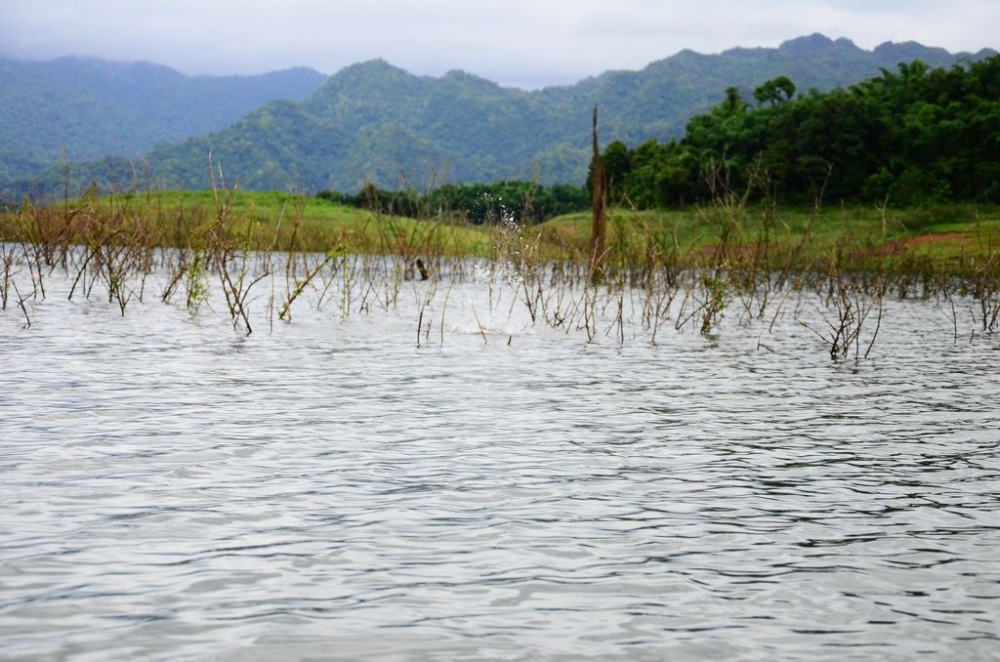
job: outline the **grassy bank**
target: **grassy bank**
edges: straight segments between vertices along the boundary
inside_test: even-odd
[[[250,250],[299,251],[324,253],[332,250],[350,250],[362,253],[382,253],[409,252],[433,241],[436,250],[459,256],[470,254],[487,254],[489,245],[487,234],[460,223],[424,223],[408,218],[380,215],[316,198],[276,192],[210,191],[165,191],[153,193],[96,197],[88,196],[45,207],[27,206],[0,217],[0,238],[9,241],[40,241],[48,245],[101,243],[107,240],[134,241],[148,247],[205,248],[214,240],[233,241]]]
[[[907,261],[929,262],[939,271],[960,271],[963,260],[988,260],[1000,247],[1000,209],[961,205],[896,210],[864,207],[810,209],[777,207],[725,200],[681,209],[640,211],[617,208],[610,211],[607,263],[620,265],[648,260],[653,253],[669,253],[681,264],[694,267],[718,261],[718,252],[726,251],[728,261],[739,255],[798,270],[812,269],[837,261],[847,269],[904,268]],[[86,244],[132,233],[130,238],[152,247],[200,247],[210,232],[238,240],[251,249],[318,252],[345,250],[375,254],[424,254],[454,257],[491,257],[497,245],[497,226],[467,224],[457,215],[419,220],[370,212],[312,197],[277,192],[209,191],[165,191],[156,193],[83,198],[43,208],[27,207],[0,217],[0,237],[6,241],[39,240],[51,244]],[[590,213],[568,215],[520,230],[521,240],[532,244],[539,259],[589,260]]]
[[[758,251],[768,251],[770,259],[795,253],[794,269],[803,270],[822,266],[838,256],[843,266],[858,269],[904,267],[904,258],[932,261],[938,269],[955,271],[964,259],[987,258],[1000,249],[1000,209],[958,205],[926,209],[880,210],[875,208],[775,209],[759,205],[743,206],[714,204],[675,210],[640,211],[616,209],[609,211],[609,245],[612,259],[621,259],[651,246],[676,250],[680,261],[692,267],[702,264],[718,250],[726,249],[751,255]],[[578,214],[556,218],[533,229],[552,255],[587,255],[590,229],[590,214]]]

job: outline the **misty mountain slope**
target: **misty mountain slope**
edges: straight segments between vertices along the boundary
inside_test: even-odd
[[[25,168],[39,169],[66,158],[75,161],[96,159],[111,155],[137,158],[158,144],[218,130],[240,119],[263,104],[277,99],[302,100],[324,83],[325,76],[307,68],[297,68],[255,76],[187,76],[166,67],[149,63],[118,63],[88,58],[63,58],[41,63],[0,59],[0,173],[19,176],[29,175]]]
[[[353,193],[368,181],[391,189],[403,183],[419,188],[446,182],[489,182],[505,178],[536,179],[541,183],[583,183],[589,161],[593,107],[599,107],[601,144],[620,138],[632,146],[651,139],[665,141],[682,135],[688,120],[722,100],[726,87],[735,86],[751,101],[753,88],[779,75],[790,76],[801,93],[811,88],[827,90],[880,75],[880,69],[895,70],[898,64],[918,58],[933,66],[949,66],[965,58],[980,59],[993,53],[957,54],[913,44],[885,44],[872,51],[862,50],[848,40],[814,35],[785,42],[778,48],[733,49],[714,56],[685,51],[636,71],[613,71],[570,85],[529,92],[505,87],[457,70],[437,78],[413,75],[380,59],[345,67],[300,102],[271,102],[224,129],[173,144],[161,144],[143,157],[157,187],[202,189],[209,186],[208,153],[222,166],[229,180],[249,189],[338,190]],[[80,185],[101,179],[110,167],[106,164],[76,164],[72,170]],[[62,170],[50,170],[34,188],[61,191]]]

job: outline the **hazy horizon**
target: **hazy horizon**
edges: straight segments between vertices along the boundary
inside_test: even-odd
[[[833,39],[846,38],[867,51],[884,42],[915,42],[957,53],[997,47],[994,26],[1000,23],[1000,4],[983,0],[927,1],[886,0],[877,4],[857,0],[769,1],[718,0],[705,10],[692,13],[685,2],[645,0],[546,0],[483,0],[473,5],[455,0],[429,0],[417,6],[398,0],[371,0],[365,4],[311,0],[288,0],[277,7],[261,0],[225,1],[208,4],[191,0],[166,0],[141,6],[121,0],[6,0],[0,9],[0,51],[8,58],[42,62],[64,56],[91,57],[120,62],[153,62],[189,75],[252,75],[305,66],[329,76],[350,65],[379,58],[417,75],[439,76],[451,70],[461,70],[506,86],[527,89],[570,84],[610,70],[636,70],[687,49],[710,55],[734,48],[776,47],[787,40],[819,33]]]
[[[141,64],[147,64],[155,66],[162,66],[187,76],[203,76],[216,77],[265,75],[295,69],[308,69],[325,76],[331,76],[347,68],[368,62],[381,60],[386,62],[391,66],[407,71],[415,75],[427,75],[433,77],[445,75],[447,71],[434,75],[411,72],[398,64],[381,57],[349,63],[337,71],[321,71],[308,65],[302,64],[248,74],[226,73],[192,74],[178,70],[164,63],[150,60],[128,60],[112,59],[86,54],[69,54],[43,59],[34,59],[14,57],[7,54],[0,50],[0,57],[16,61],[42,63],[57,61],[62,59],[91,60],[102,62],[107,62],[124,65]],[[646,63],[629,70],[639,70],[655,62],[669,58],[681,52],[676,52]],[[566,85],[572,85],[584,79],[562,83],[556,83],[547,87]],[[961,51],[973,55],[984,49],[988,49],[992,47],[984,47],[975,51]],[[741,48],[758,48],[735,46],[720,52]],[[809,37],[819,33],[813,33],[813,35],[803,35],[789,40]],[[832,37],[828,35],[821,35],[835,41],[842,37]],[[920,44],[925,47],[940,48],[932,44]],[[606,72],[594,72],[587,76],[596,76]],[[957,55],[960,51],[948,51]],[[871,52],[876,47],[864,50]],[[458,69],[451,69],[450,71],[465,71]],[[891,42],[897,44],[902,44],[907,42]],[[502,85],[501,81],[491,81]],[[527,89],[542,89],[540,88],[523,88]],[[464,72],[477,75],[473,72]],[[694,49],[681,49],[685,51]],[[479,77],[490,80],[484,76]],[[521,86],[508,86],[512,88]]]

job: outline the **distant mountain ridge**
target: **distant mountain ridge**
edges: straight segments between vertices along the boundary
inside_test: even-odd
[[[223,171],[228,181],[249,189],[276,189],[357,191],[366,181],[389,188],[405,185],[421,188],[446,182],[488,182],[500,179],[535,179],[542,183],[583,183],[589,161],[591,112],[599,106],[601,143],[621,139],[633,146],[650,139],[666,140],[681,135],[689,118],[720,102],[727,87],[738,87],[747,99],[758,85],[781,74],[792,79],[801,93],[813,88],[823,91],[880,75],[880,69],[896,70],[898,63],[919,59],[932,67],[949,67],[961,61],[986,58],[996,51],[954,54],[913,43],[880,45],[872,51],[862,50],[847,39],[832,39],[816,34],[784,42],[779,48],[735,48],[716,55],[703,55],[687,50],[651,64],[640,71],[612,71],[569,86],[552,87],[530,92],[501,86],[468,73],[453,71],[439,77],[415,76],[380,59],[353,65],[335,74],[301,101],[271,101],[224,129],[151,149],[143,158],[155,186],[163,188],[205,188],[209,185],[208,158]],[[109,172],[127,172],[126,164],[121,160],[73,167],[81,182],[105,181]],[[47,172],[47,187],[56,186],[59,173]],[[177,104],[173,112],[192,112]]]
[[[159,144],[220,130],[264,104],[278,99],[302,100],[326,81],[326,76],[305,67],[253,76],[188,76],[164,66],[147,62],[121,63],[91,58],[66,57],[44,62],[30,62],[0,57],[0,176],[26,176],[64,158],[74,161],[91,160],[113,155],[137,158]]]

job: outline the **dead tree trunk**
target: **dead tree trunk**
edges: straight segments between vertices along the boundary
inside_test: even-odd
[[[591,279],[595,282],[601,280],[602,276],[601,262],[604,252],[606,233],[606,200],[604,170],[599,148],[597,128],[598,116],[598,110],[595,105],[593,116],[593,154],[591,166],[593,221],[592,219],[591,248]]]

